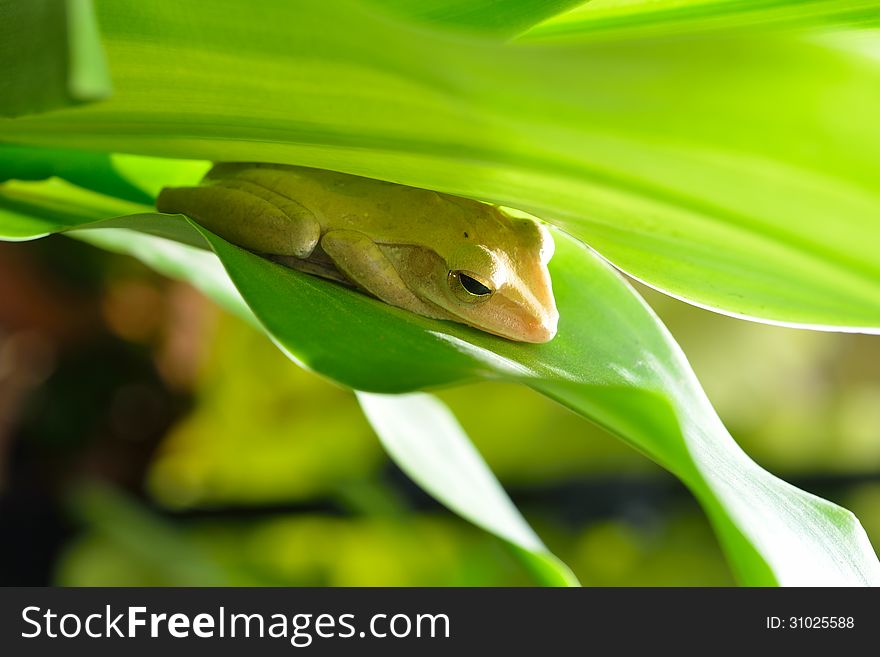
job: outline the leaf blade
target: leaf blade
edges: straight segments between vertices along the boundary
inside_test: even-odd
[[[457,514],[501,538],[528,556],[526,561],[542,582],[549,585],[577,586],[578,582],[569,569],[550,553],[513,504],[447,407],[435,397],[422,393],[399,395],[380,395],[357,391],[358,401],[386,450],[399,467],[424,490]]]
[[[754,30],[804,28],[833,25],[838,26],[852,25],[863,26],[876,25],[878,4],[875,0],[655,0],[649,2],[641,0],[595,0],[569,11],[549,18],[518,36],[524,40],[601,39],[681,33],[715,30],[749,29]]]
[[[355,299],[356,293],[344,291],[350,297],[344,305],[325,306],[347,330],[347,346],[329,337],[338,351],[329,354],[326,342],[303,335],[301,324],[284,329],[269,315],[292,310],[279,310],[277,289],[267,289],[268,277],[254,276],[258,257],[245,255],[248,265],[243,265],[220,239],[202,230],[245,299],[284,350],[305,366],[360,389],[400,391],[490,376],[525,383],[612,430],[674,473],[690,488],[709,515],[742,582],[754,585],[860,585],[880,583],[880,565],[858,522],[843,509],[786,484],[760,468],[741,451],[721,423],[674,342],[646,306],[626,284],[581,247],[566,239],[559,244],[556,268],[552,269],[561,316],[560,332],[553,342],[538,347],[516,344],[447,323],[437,330],[438,322],[404,314],[371,299]],[[304,302],[315,292],[312,281],[302,281],[309,289],[292,292],[306,275],[275,271],[281,285],[287,286],[292,307],[308,305],[312,321],[326,304]],[[374,313],[387,313],[395,332],[391,345],[373,333],[387,328],[376,325],[365,331],[357,325]],[[414,361],[424,365],[430,352],[434,361],[454,368],[438,370],[432,364],[413,377],[396,379],[395,371]],[[587,313],[569,295],[576,291],[602,306]],[[588,267],[590,274],[566,276],[576,262]],[[590,346],[589,356],[574,357],[584,343]],[[335,295],[337,286],[326,284],[323,291]],[[744,481],[754,488],[743,494]],[[639,346],[634,352],[619,344]],[[367,362],[351,366],[357,357]],[[258,289],[268,298],[262,303]]]
[[[219,257],[163,239],[120,229],[126,219],[111,220],[114,229],[75,230],[73,234],[134,255],[171,275],[186,278],[220,301],[235,304],[287,354],[301,364],[346,385],[375,392],[402,392],[480,378],[499,378],[529,385],[612,431],[671,471],[689,487],[707,512],[741,581],[752,585],[859,585],[880,583],[880,566],[860,525],[849,512],[782,482],[757,466],[739,448],[719,420],[674,341],[647,306],[608,265],[576,241],[557,232],[557,252],[550,266],[561,316],[559,335],[547,345],[516,344],[460,325],[427,319],[386,305],[355,292],[266,261],[194,226]],[[201,276],[192,253],[202,253],[211,276]],[[52,181],[44,184],[56,205],[65,197]],[[144,230],[144,215],[137,216],[130,226]],[[101,216],[103,205],[92,209],[92,219]],[[188,243],[199,243],[195,238],[176,235]],[[155,215],[157,223],[175,218]],[[39,184],[29,190],[34,198]]]
[[[880,240],[880,199],[871,176],[880,164],[880,131],[870,109],[880,104],[880,62],[845,44],[864,32],[842,32],[831,42],[802,34],[712,34],[540,47],[430,31],[382,21],[355,5],[304,4],[293,21],[288,3],[265,2],[257,12],[229,2],[205,16],[195,0],[145,7],[123,0],[98,7],[120,86],[116,97],[100,106],[0,123],[0,136],[16,142],[192,158],[287,162],[334,169],[455,193],[523,209],[563,227],[629,274],[673,296],[739,317],[808,328],[873,332],[880,330],[880,275],[870,245]]]

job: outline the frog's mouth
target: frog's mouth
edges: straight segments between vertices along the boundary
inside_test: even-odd
[[[456,315],[459,320],[489,333],[515,341],[533,343],[547,343],[557,334],[558,316],[555,306],[546,311],[525,305],[501,294],[496,293],[493,297],[474,308],[458,305],[458,307],[445,306],[448,312]]]

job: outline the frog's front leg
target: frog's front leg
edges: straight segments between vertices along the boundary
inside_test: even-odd
[[[245,181],[223,180],[208,186],[163,189],[156,202],[159,212],[184,214],[193,218],[201,225],[238,246],[261,253],[307,258],[314,250],[320,237],[320,223],[309,210],[297,202]]]
[[[386,303],[430,317],[445,319],[450,318],[440,308],[428,305],[413,294],[404,282],[391,262],[382,252],[378,245],[365,234],[349,230],[333,230],[326,233],[321,239],[321,247],[332,259],[337,267],[356,284]]]

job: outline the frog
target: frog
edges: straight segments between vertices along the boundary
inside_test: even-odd
[[[187,215],[201,226],[236,245],[286,266],[352,287],[386,303],[429,318],[454,321],[515,342],[546,343],[556,336],[559,317],[548,266],[554,252],[554,241],[547,226],[531,216],[474,199],[341,172],[294,165],[241,162],[219,162],[195,186],[163,188],[157,199],[157,209],[162,213]]]

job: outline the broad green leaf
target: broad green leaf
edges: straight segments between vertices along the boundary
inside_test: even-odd
[[[393,392],[486,377],[520,381],[554,398],[624,438],[682,479],[705,507],[740,579],[748,584],[832,585],[880,583],[880,565],[858,521],[847,511],[786,484],[760,468],[743,453],[724,428],[695,379],[683,355],[651,311],[623,280],[582,246],[560,235],[551,270],[561,315],[559,335],[547,345],[516,344],[467,328],[429,320],[264,261],[202,230],[247,303],[279,346],[300,363],[357,389]]]
[[[530,564],[542,582],[552,585],[578,585],[577,580],[569,570],[550,553],[513,504],[453,415],[438,399],[423,393],[400,395],[380,395],[360,392],[357,399],[389,455],[420,487],[464,518],[502,538],[526,555]]]
[[[880,103],[880,61],[864,53],[864,32],[841,32],[832,42],[800,33],[712,34],[546,45],[511,43],[388,20],[356,3],[266,0],[258,7],[230,0],[141,3],[119,0],[98,3],[99,17],[118,93],[99,105],[0,122],[0,139],[19,143],[187,158],[286,162],[335,169],[459,194],[523,209],[563,227],[627,273],[677,297],[733,315],[806,327],[873,332],[880,330],[880,265],[874,247],[880,240],[880,198],[875,179],[880,162],[880,125],[873,114]]]
[[[571,39],[578,41],[589,39],[615,39],[700,31],[742,29],[756,30],[837,25],[876,25],[879,17],[880,3],[876,0],[592,0],[571,10],[551,17],[519,36],[522,40]]]
[[[45,111],[80,103],[94,101],[107,97],[111,91],[110,82],[98,32],[91,0],[0,0],[0,60],[3,66],[0,76],[0,116],[12,116]]]
[[[557,233],[557,252],[550,264],[561,319],[558,336],[545,346],[513,343],[461,325],[428,319],[387,305],[327,281],[284,268],[234,246],[202,229],[197,231],[218,256],[236,289],[223,288],[216,261],[198,261],[193,247],[119,228],[126,219],[113,219],[114,228],[81,230],[70,233],[140,258],[168,275],[183,277],[234,310],[245,302],[258,323],[284,352],[299,364],[361,391],[398,393],[481,378],[503,379],[527,385],[609,429],[671,471],[689,487],[705,509],[741,582],[754,585],[841,585],[880,584],[880,565],[858,521],[848,511],[789,485],[760,468],[735,443],[715,413],[677,345],[644,301],[603,261],[573,239]],[[57,186],[47,182],[54,203],[59,200]],[[143,229],[145,214],[134,218],[132,226]],[[156,215],[157,222],[175,221],[175,217]],[[34,214],[46,213],[46,209],[34,203]],[[184,240],[196,245],[200,238],[192,235]],[[93,220],[103,211],[96,207]]]

